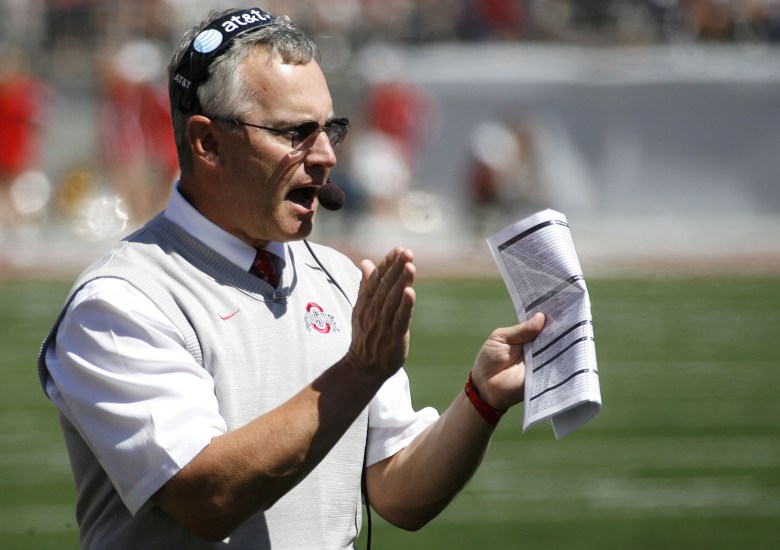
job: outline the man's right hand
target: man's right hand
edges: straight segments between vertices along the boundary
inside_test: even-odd
[[[399,247],[389,252],[376,267],[370,260],[363,260],[360,265],[363,277],[352,319],[352,343],[345,358],[349,365],[367,374],[387,379],[403,366],[408,354],[410,326],[415,299],[415,293],[412,287],[416,271],[413,261],[413,254],[410,250]]]

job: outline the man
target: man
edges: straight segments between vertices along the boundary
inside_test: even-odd
[[[59,409],[78,492],[77,513],[84,548],[352,548],[361,526],[361,475],[372,507],[391,523],[406,529],[418,529],[441,511],[476,470],[501,412],[523,399],[522,344],[539,334],[545,319],[540,315],[523,324],[494,331],[478,354],[467,386],[440,417],[431,409],[413,411],[403,364],[408,353],[410,321],[415,300],[413,254],[405,248],[392,249],[378,265],[364,259],[359,269],[334,250],[303,241],[311,232],[318,204],[317,194],[336,162],[334,147],[346,136],[348,121],[334,117],[332,102],[314,44],[289,21],[254,9],[214,14],[185,35],[170,64],[172,110],[182,177],[165,210],[83,273],[43,347],[39,367],[46,392]],[[249,273],[253,264],[274,264],[278,272]]]

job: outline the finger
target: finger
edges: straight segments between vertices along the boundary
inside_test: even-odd
[[[385,258],[386,263],[384,271],[381,273],[381,277],[394,281],[399,277],[407,264],[412,263],[413,259],[413,255],[410,250],[399,247],[397,247],[387,254]]]
[[[365,259],[360,262],[359,266],[362,273],[362,286],[368,287],[370,279],[377,269],[376,265],[370,260]]]
[[[412,287],[406,287],[403,292],[402,298],[394,316],[393,327],[396,334],[408,333],[410,329],[412,315],[416,299],[416,293]]]
[[[540,333],[544,326],[545,322],[545,316],[540,312],[538,312],[525,322],[513,326],[499,329],[496,332],[497,335],[504,338],[507,343],[512,344],[523,344],[532,340]]]
[[[377,276],[376,280],[371,282],[375,284],[373,295],[382,303],[390,298],[394,299],[393,305],[397,305],[396,299],[404,286],[408,286],[413,278],[414,269],[407,266],[411,265],[412,256],[411,252],[405,249],[397,248],[387,255],[383,264],[378,267],[376,272]],[[408,275],[411,271],[412,276]]]
[[[399,274],[392,283],[383,299],[381,311],[382,318],[387,320],[393,323],[393,328],[397,329],[396,322],[399,318],[407,319],[410,313],[405,311],[410,305],[405,302],[411,299],[413,306],[415,293],[412,291],[410,295],[406,292],[411,289],[416,272],[416,267],[411,263],[406,263],[401,266]],[[385,278],[389,283],[390,274]]]
[[[373,296],[381,280],[387,272],[401,249],[397,248],[392,250],[380,261],[379,265],[375,265],[371,260],[365,259],[360,262],[360,266],[363,277],[363,285],[368,296]]]

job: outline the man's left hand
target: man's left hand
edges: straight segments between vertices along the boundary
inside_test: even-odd
[[[494,330],[477,355],[472,372],[472,378],[482,400],[496,408],[507,409],[523,400],[525,376],[525,367],[523,345],[532,340],[541,332],[546,319],[542,313],[537,313],[524,323]]]

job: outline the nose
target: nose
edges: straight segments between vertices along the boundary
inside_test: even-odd
[[[311,147],[307,150],[305,162],[311,165],[320,165],[328,167],[332,167],[336,165],[337,159],[334,148],[331,143],[326,132],[321,128],[312,141]]]

